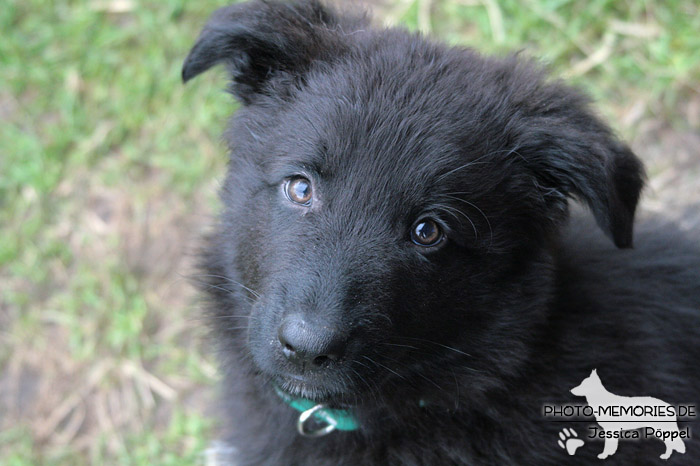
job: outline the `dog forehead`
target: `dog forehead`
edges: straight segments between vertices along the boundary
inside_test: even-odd
[[[328,177],[352,176],[356,179],[367,179],[384,185],[386,180],[391,180],[390,186],[399,191],[417,183],[426,184],[467,161],[469,156],[463,144],[465,133],[463,123],[466,111],[451,108],[436,90],[435,83],[426,87],[397,79],[376,80],[382,74],[375,70],[349,76],[342,72],[319,78],[320,83],[311,82],[299,96],[285,118],[290,123],[285,128],[285,139],[295,146],[289,153]]]
[[[504,81],[495,79],[511,73],[504,64],[486,61],[473,52],[435,46],[410,36],[402,36],[403,43],[385,47],[381,44],[366,53],[353,56],[342,62],[317,68],[307,76],[283,111],[275,143],[288,145],[285,158],[311,168],[340,189],[360,194],[370,202],[381,196],[426,203],[431,193],[437,198],[442,194],[489,189],[478,180],[484,180],[484,170],[496,170],[497,151],[510,138],[494,114],[503,115],[506,104],[503,94]]]
[[[282,156],[280,162],[290,174],[298,167],[300,173],[309,173],[319,177],[326,191],[333,191],[337,194],[352,193],[354,198],[373,204],[381,198],[399,200],[412,203],[427,201],[430,196],[444,190],[454,189],[447,180],[442,180],[440,175],[452,170],[463,163],[463,158],[458,149],[435,128],[432,134],[429,125],[424,124],[423,115],[405,114],[398,109],[388,114],[369,103],[363,106],[349,105],[339,102],[337,108],[304,112],[317,120],[307,125],[301,124],[289,129],[286,139],[292,143]]]

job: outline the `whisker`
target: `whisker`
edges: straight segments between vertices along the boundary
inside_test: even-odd
[[[349,368],[358,378],[361,382],[362,382],[367,386],[368,392],[372,392],[373,388],[365,378],[357,371],[354,368],[350,367]]]
[[[376,365],[383,368],[397,376],[405,380],[406,380],[406,378],[400,374],[388,367],[376,361],[371,360],[368,356],[363,356],[363,358],[367,359],[374,363]]]
[[[386,358],[394,362],[394,363],[402,365],[403,367],[408,369],[411,373],[413,373],[434,385],[435,386],[442,391],[445,391],[441,386],[434,381],[423,374],[416,370],[413,370],[410,366],[400,362],[393,358],[387,356],[383,356]]]
[[[524,159],[524,157],[517,150],[521,147],[516,147],[512,149],[506,149],[496,150],[483,155],[463,165],[449,171],[443,174],[437,178],[437,182],[441,181],[445,178],[453,173],[477,164],[483,164],[494,163],[491,161],[479,162],[484,158],[500,153],[507,152],[507,156],[513,153]]]
[[[194,275],[193,277],[188,277],[188,280],[193,281],[200,285],[205,287],[204,290],[217,289],[236,297],[240,297],[246,300],[250,304],[254,304],[257,302],[248,295],[240,295],[236,294],[234,290],[221,286],[226,284],[225,282],[218,284],[210,283],[206,281],[197,279]],[[233,282],[233,284],[240,285],[237,283]]]
[[[375,402],[379,404],[379,399],[378,395],[379,391],[379,386],[377,382],[370,378],[371,383],[367,385],[370,387],[369,392]],[[351,363],[354,362],[359,364],[367,369],[371,370],[369,367],[356,360],[352,360]],[[351,367],[349,366],[352,371],[362,378],[360,374]]]
[[[493,153],[489,153],[481,156],[476,159],[456,168],[453,169],[439,176],[436,181],[439,182],[453,173],[469,167],[473,165],[480,164],[492,163],[491,161],[483,162],[479,162],[484,158],[494,154]]]
[[[467,214],[453,207],[443,204],[436,206],[440,209],[452,214],[458,220],[460,219],[452,212],[455,212],[462,216],[468,220],[472,227],[476,237],[478,238],[478,233],[476,227],[474,223]]]
[[[227,319],[242,318],[249,319],[252,317],[249,315],[221,315],[219,316],[210,316],[209,319],[215,319],[213,320],[220,319]]]
[[[464,203],[472,207],[478,211],[482,216],[485,220],[487,224],[490,231],[490,242],[489,249],[493,243],[493,230],[490,222],[488,218],[482,210],[475,204],[471,202],[450,194],[468,194],[461,191],[461,193],[449,193],[444,195],[444,196]]]
[[[466,356],[469,357],[473,357],[472,355],[456,348],[445,345],[431,340],[424,339],[412,337],[402,337],[400,338],[405,339],[425,342],[428,343],[439,346],[446,349],[453,351]]]
[[[364,364],[357,360],[355,360],[351,361],[361,365],[362,366],[368,369],[369,370],[371,370],[371,368],[365,364]]]
[[[418,350],[420,349],[414,346],[398,344],[384,342],[382,342],[379,344],[390,346],[404,347]]]
[[[257,298],[261,298],[260,294],[254,290],[246,286],[241,283],[230,278],[225,276],[213,274],[198,274],[193,276],[193,278],[218,278],[223,279],[244,289],[252,294]]]

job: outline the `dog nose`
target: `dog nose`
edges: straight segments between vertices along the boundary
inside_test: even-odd
[[[307,364],[318,367],[337,361],[342,357],[346,346],[346,338],[342,333],[330,326],[309,324],[300,316],[296,315],[285,318],[278,329],[278,337],[283,353],[288,360],[297,365],[303,365]]]

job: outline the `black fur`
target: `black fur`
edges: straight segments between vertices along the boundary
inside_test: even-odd
[[[213,327],[220,352],[223,373],[225,440],[236,449],[234,464],[431,464],[589,464],[602,449],[602,441],[591,441],[572,457],[556,445],[561,424],[542,419],[543,402],[584,402],[568,392],[596,368],[608,390],[621,395],[651,395],[672,403],[700,403],[700,247],[667,225],[648,224],[638,236],[635,249],[616,249],[588,223],[569,223],[569,198],[577,198],[589,207],[602,231],[620,248],[631,248],[634,215],[644,176],[640,160],[590,111],[586,97],[561,83],[547,78],[540,67],[519,57],[486,58],[472,50],[448,47],[399,29],[371,29],[364,17],[341,15],[313,0],[290,3],[255,1],[220,9],[213,15],[184,64],[184,81],[222,61],[232,74],[232,91],[243,103],[227,133],[232,155],[222,194],[225,209],[203,257]],[[315,329],[330,328],[348,343],[340,359],[316,368],[296,366],[285,358],[277,336],[281,321],[294,313]],[[295,433],[297,412],[282,402],[272,388],[275,384],[293,393],[353,410],[361,429],[309,440]],[[625,441],[605,464],[657,464],[664,445],[657,440]],[[436,219],[448,236],[439,246],[424,248],[411,242],[409,232],[415,221],[426,216]],[[310,208],[292,204],[283,193],[284,181],[298,174],[312,180],[314,200]],[[670,464],[699,464],[700,446],[690,439],[686,454],[673,454]]]

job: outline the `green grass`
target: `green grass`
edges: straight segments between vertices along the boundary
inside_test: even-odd
[[[633,130],[615,122],[615,109],[641,100],[653,116],[669,120],[676,124],[683,124],[676,111],[678,104],[690,94],[698,95],[700,88],[700,6],[695,2],[684,0],[657,1],[577,0],[456,0],[437,2],[430,19],[421,21],[417,2],[404,2],[409,8],[399,10],[398,21],[418,30],[421,23],[429,25],[431,33],[452,43],[471,46],[487,53],[504,54],[519,50],[549,65],[557,75],[568,77],[570,82],[583,88],[601,103],[601,108],[619,130],[628,131]],[[601,53],[600,60],[593,60],[589,66],[580,66],[597,52]]]
[[[222,3],[211,1],[72,1],[8,0],[0,10],[0,237],[0,394],[9,393],[10,406],[0,405],[0,464],[188,464],[202,462],[201,453],[213,435],[213,423],[204,416],[203,407],[216,378],[192,290],[180,276],[192,273],[189,256],[216,206],[215,191],[227,158],[219,138],[227,117],[237,106],[223,91],[225,80],[222,70],[206,74],[184,87],[180,81],[180,65],[208,14]],[[401,0],[380,11],[385,20],[427,30],[445,40],[501,55],[517,49],[540,58],[601,101],[601,110],[623,134],[632,135],[640,123],[651,119],[680,128],[689,125],[682,110],[687,102],[699,100],[700,65],[700,10],[695,0],[552,0],[434,1],[428,10],[423,2]],[[124,11],[109,11],[122,3],[129,7]],[[17,395],[25,392],[25,401],[18,406]],[[630,108],[641,109],[633,119]],[[72,403],[71,393],[82,394]]]

